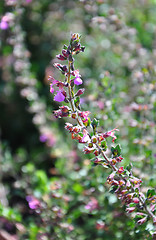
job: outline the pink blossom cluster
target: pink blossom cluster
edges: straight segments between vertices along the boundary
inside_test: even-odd
[[[9,12],[8,12],[3,16],[2,17],[0,23],[0,29],[5,30],[9,28],[11,26],[12,26],[14,19],[14,14]]]
[[[86,154],[92,155],[94,156],[91,162],[95,165],[99,165],[112,170],[111,174],[107,177],[107,182],[111,187],[111,192],[115,193],[125,207],[127,213],[133,213],[133,217],[137,219],[137,224],[142,224],[149,219],[152,219],[154,224],[156,223],[155,210],[156,212],[156,199],[154,190],[148,190],[145,196],[141,191],[140,187],[142,180],[132,175],[132,165],[125,167],[120,165],[123,159],[121,152],[121,148],[119,144],[110,148],[111,156],[107,157],[107,138],[111,137],[114,144],[117,137],[116,132],[120,131],[116,128],[102,133],[98,133],[98,126],[99,122],[95,117],[92,121],[90,117],[91,112],[81,110],[80,103],[80,97],[84,92],[84,87],[77,90],[77,86],[83,84],[79,70],[74,68],[74,56],[81,52],[84,52],[85,47],[81,47],[79,34],[72,34],[69,46],[64,45],[62,52],[55,57],[61,61],[67,61],[69,65],[63,65],[59,63],[55,63],[54,66],[61,71],[64,76],[64,82],[55,79],[51,76],[49,77],[50,85],[50,91],[53,95],[55,91],[54,101],[61,102],[65,101],[65,105],[58,108],[60,109],[53,112],[56,118],[68,117],[74,119],[76,123],[74,126],[72,123],[66,123],[65,127],[71,135],[71,138],[77,140],[79,143],[84,144],[83,151]],[[95,198],[91,198],[85,208],[91,211],[98,208],[98,203]],[[101,226],[97,225],[99,229]]]

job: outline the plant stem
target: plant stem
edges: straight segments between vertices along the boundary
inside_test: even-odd
[[[82,120],[79,116],[77,110],[75,106],[74,99],[72,95],[72,91],[70,83],[71,69],[71,64],[68,60],[68,76],[67,80],[68,82],[68,86],[69,100],[73,113],[76,113],[76,119],[80,127],[86,130],[87,133],[91,140],[91,137],[86,127],[82,121]],[[148,207],[145,203],[144,199],[142,197],[139,192],[139,194],[138,197],[145,211],[150,218],[154,221],[156,217],[155,216]],[[118,170],[118,168],[117,167],[110,163],[109,159],[106,155],[102,149],[97,142],[96,144],[95,144],[98,149],[108,165],[110,166],[113,171],[117,172]],[[124,177],[123,177],[120,173],[119,178],[125,181]],[[131,188],[130,188],[132,192],[135,192],[135,190],[131,185]],[[104,165],[102,164],[101,164],[102,166]]]

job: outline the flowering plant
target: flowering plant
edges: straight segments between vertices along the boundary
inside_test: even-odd
[[[117,196],[126,207],[126,213],[132,213],[131,215],[136,221],[140,225],[149,220],[152,220],[154,227],[156,224],[156,218],[155,214],[156,210],[156,197],[154,189],[148,189],[146,194],[142,193],[140,188],[142,180],[134,176],[132,172],[132,164],[129,164],[126,168],[120,165],[123,159],[121,152],[121,148],[119,144],[111,147],[111,156],[107,157],[107,138],[112,137],[112,142],[115,143],[116,138],[115,132],[120,130],[116,128],[102,133],[98,133],[98,126],[99,122],[95,117],[92,121],[89,116],[91,111],[85,111],[81,110],[80,101],[80,96],[84,93],[85,89],[81,87],[78,91],[75,87],[83,84],[79,70],[74,68],[74,56],[85,50],[85,47],[81,46],[80,39],[80,35],[76,33],[77,34],[72,34],[69,46],[64,45],[62,53],[56,56],[59,60],[68,62],[68,65],[64,65],[59,63],[55,63],[54,66],[61,71],[65,78],[64,82],[55,79],[51,76],[49,77],[50,85],[50,92],[53,94],[55,90],[54,87],[58,88],[54,97],[54,101],[66,103],[62,106],[58,108],[60,109],[53,112],[56,118],[70,117],[75,120],[75,125],[67,122],[65,127],[71,134],[72,139],[76,139],[79,143],[84,144],[83,151],[86,154],[93,154],[94,156],[92,160],[91,160],[94,165],[101,165],[102,167],[111,169],[111,172],[107,179],[107,183],[111,186],[111,192],[115,193]],[[152,235],[155,236],[156,232]]]

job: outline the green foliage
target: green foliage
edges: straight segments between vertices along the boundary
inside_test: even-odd
[[[14,208],[4,207],[3,204],[0,204],[0,216],[2,216],[11,221],[11,222],[13,221],[20,222],[22,221],[22,217],[20,213],[17,209]]]
[[[147,194],[147,198],[150,198],[156,195],[156,193],[155,189],[148,189]]]

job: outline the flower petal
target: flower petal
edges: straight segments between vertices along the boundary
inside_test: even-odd
[[[74,80],[74,84],[77,85],[81,85],[83,82],[81,78],[80,77],[76,77]]]
[[[57,91],[57,93],[54,98],[54,100],[60,102],[64,101],[65,97],[62,93],[61,91]]]
[[[50,84],[50,91],[53,95],[54,91],[53,84]]]

